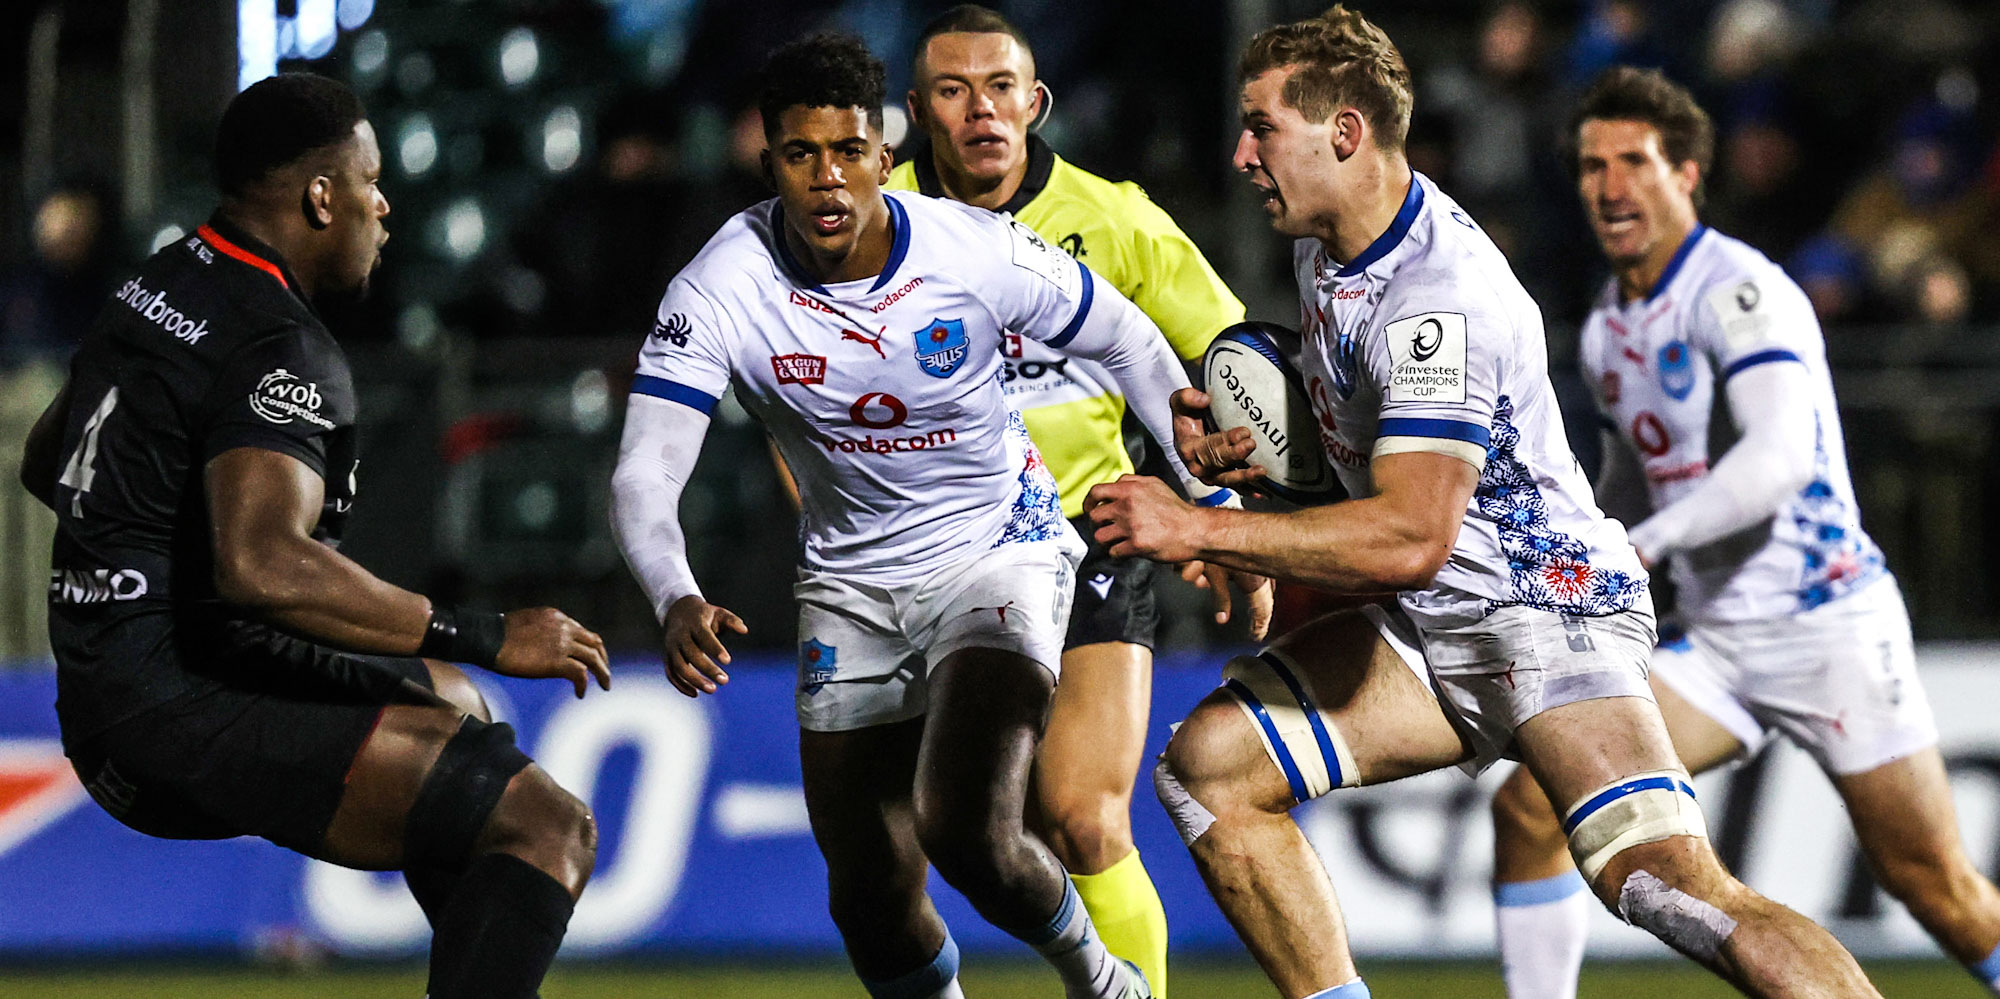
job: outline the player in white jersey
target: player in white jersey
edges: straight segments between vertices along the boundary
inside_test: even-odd
[[[1504,754],[1518,756],[1564,810],[1569,847],[1605,905],[1754,995],[1876,996],[1856,964],[1822,928],[1748,890],[1724,871],[1704,837],[1703,821],[1645,682],[1654,628],[1641,565],[1618,525],[1599,513],[1567,446],[1547,375],[1540,316],[1496,248],[1456,204],[1410,168],[1402,150],[1411,108],[1408,68],[1386,34],[1338,5],[1319,17],[1266,30],[1252,40],[1240,66],[1244,127],[1234,162],[1262,192],[1275,228],[1296,238],[1306,320],[1303,373],[1327,451],[1354,500],[1287,513],[1200,510],[1136,476],[1095,488],[1086,504],[1113,554],[1203,560],[1352,595],[1395,593],[1395,602],[1318,619],[1224,668],[1224,688],[1199,705],[1171,740],[1155,783],[1218,903],[1283,996],[1364,997],[1328,876],[1288,811],[1337,787],[1377,783],[1460,763],[1475,772]],[[1256,481],[1248,432],[1204,435],[1196,419],[1207,398],[1190,390],[1177,396],[1179,445],[1191,471],[1222,484]]]
[[[992,923],[1034,946],[1057,968],[1072,999],[1147,996],[1143,975],[1106,952],[1061,865],[1022,825],[1031,763],[1056,680],[1080,540],[1062,515],[1053,483],[1001,389],[1002,334],[1028,335],[1104,365],[1163,444],[1173,436],[1168,396],[1188,380],[1154,324],[1080,264],[1002,214],[913,194],[884,194],[891,157],[881,138],[883,67],[855,38],[824,34],[782,47],[770,57],[760,104],[770,146],[765,165],[779,196],[732,218],[670,284],[641,357],[614,483],[614,519],[623,551],[663,621],[667,677],[688,696],[718,692],[729,657],[717,632],[746,630],[732,612],[706,602],[689,571],[676,507],[714,406],[727,388],[766,425],[800,484],[806,557],[799,578],[799,678],[796,696],[807,807],[828,868],[830,909],[857,973],[877,997],[959,996],[956,948],[924,891],[926,859]],[[1207,503],[1232,500],[1227,491],[1189,483]]]
[[[1915,670],[1909,625],[1897,587],[1859,520],[1819,326],[1802,291],[1762,253],[1698,223],[1697,198],[1713,145],[1710,122],[1687,91],[1656,72],[1617,67],[1598,78],[1573,115],[1580,195],[1613,272],[1582,331],[1581,359],[1608,425],[1598,493],[1612,510],[1637,509],[1630,536],[1646,563],[1670,562],[1684,633],[1667,633],[1653,660],[1652,685],[1681,761],[1696,774],[1752,751],[1775,729],[1806,750],[1835,782],[1875,874],[1949,952],[2000,995],[2000,892],[1972,866],[1962,847],[1930,709]],[[1588,907],[1547,800],[1525,771],[1516,771],[1495,797],[1497,918],[1509,992],[1520,999],[1575,996]],[[1734,443],[1712,453],[1711,418],[1726,405]]]

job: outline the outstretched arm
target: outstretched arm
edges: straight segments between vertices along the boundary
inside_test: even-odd
[[[664,662],[668,679],[684,694],[713,693],[728,679],[722,668],[731,659],[716,632],[723,626],[742,634],[748,631],[735,614],[705,601],[688,562],[685,536],[679,521],[680,498],[698,457],[710,420],[706,414],[682,404],[636,393],[630,398],[617,466],[613,474],[612,525],[627,564],[644,589],[664,629]]]
[[[1727,383],[1728,403],[1742,436],[1715,464],[1707,476],[1692,490],[1628,531],[1630,539],[1649,565],[1674,552],[1699,547],[1768,519],[1787,498],[1796,494],[1812,480],[1818,432],[1811,377],[1805,365],[1791,361],[1754,365],[1735,374]]]
[[[1465,460],[1432,451],[1412,451],[1379,456],[1370,465],[1376,492],[1369,497],[1284,513],[1258,513],[1227,509],[1200,509],[1181,502],[1157,483],[1133,475],[1093,488],[1085,503],[1098,541],[1109,544],[1112,556],[1139,556],[1174,562],[1196,559],[1333,592],[1369,594],[1426,588],[1450,555],[1480,472]]]
[[[456,633],[439,637],[431,600],[390,584],[311,536],[323,504],[324,482],[313,469],[292,455],[255,447],[235,447],[213,457],[204,468],[217,594],[223,601],[282,628],[322,643],[366,653],[460,659],[510,675],[569,679],[581,697],[591,677],[608,689],[609,673],[602,639],[553,607],[508,613],[483,644],[473,640],[449,641]],[[476,626],[470,615],[455,622],[469,632]]]

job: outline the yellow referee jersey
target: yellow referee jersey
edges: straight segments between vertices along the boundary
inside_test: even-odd
[[[1244,319],[1244,308],[1185,233],[1133,182],[1112,183],[1060,159],[1042,139],[1028,136],[1028,169],[1019,191],[1001,208],[1075,257],[1137,305],[1160,327],[1178,356],[1197,361],[1219,330]],[[1010,334],[1005,341],[1005,389],[1056,479],[1065,516],[1078,516],[1087,489],[1133,470],[1120,433],[1125,404],[1108,372],[1099,365],[1056,352],[1029,338]],[[893,169],[888,188],[944,197],[930,155],[923,152]]]

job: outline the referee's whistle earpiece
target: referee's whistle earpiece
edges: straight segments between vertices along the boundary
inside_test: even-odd
[[[1038,80],[1035,84],[1035,89],[1039,102],[1039,106],[1036,116],[1029,126],[1030,130],[1038,129],[1047,121],[1051,113],[1054,99],[1052,91],[1045,83]]]

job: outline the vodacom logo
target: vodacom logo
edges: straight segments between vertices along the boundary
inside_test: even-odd
[[[850,417],[856,425],[872,429],[885,429],[900,426],[905,422],[908,412],[906,405],[894,395],[882,392],[868,392],[859,397],[850,408]]]

